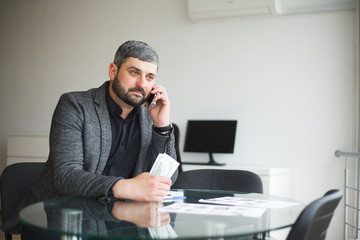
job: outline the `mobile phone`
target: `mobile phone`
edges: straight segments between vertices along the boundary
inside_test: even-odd
[[[149,107],[155,107],[156,106],[156,102],[152,102],[155,96],[155,94],[150,94],[148,100],[147,99]]]

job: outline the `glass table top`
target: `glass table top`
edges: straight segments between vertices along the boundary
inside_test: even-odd
[[[20,213],[20,221],[25,225],[32,228],[61,235],[81,236],[82,239],[92,238],[101,239],[117,239],[121,238],[132,239],[172,239],[201,238],[220,238],[250,236],[292,226],[305,205],[289,199],[259,194],[209,190],[175,190],[187,198],[179,200],[156,203],[152,202],[137,202],[126,200],[117,200],[107,201],[70,196],[58,198],[33,204],[24,208]],[[226,205],[221,204],[207,203],[206,200],[214,198],[226,201]]]

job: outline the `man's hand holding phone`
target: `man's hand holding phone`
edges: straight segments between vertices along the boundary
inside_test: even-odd
[[[150,96],[147,103],[148,109],[151,118],[152,118],[155,127],[161,127],[168,126],[170,123],[170,102],[165,88],[164,87],[160,85],[154,84],[150,93]],[[155,107],[152,103],[156,103]]]

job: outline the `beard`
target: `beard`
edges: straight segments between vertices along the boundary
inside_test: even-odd
[[[114,80],[113,85],[112,83],[112,88],[114,92],[122,101],[131,106],[136,107],[142,104],[146,101],[146,94],[144,89],[136,87],[128,89],[128,91],[122,86],[119,79],[118,80],[118,75],[117,75]],[[133,92],[131,91],[136,91],[141,93],[142,95],[142,97],[135,96],[129,93]]]

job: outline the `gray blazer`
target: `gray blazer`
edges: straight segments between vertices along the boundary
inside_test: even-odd
[[[64,195],[73,195],[85,197],[108,197],[109,190],[116,181],[123,177],[115,177],[105,176],[101,175],[108,159],[112,141],[110,120],[106,102],[106,97],[105,92],[106,82],[98,88],[89,90],[84,92],[73,92],[62,95],[56,108],[53,116],[50,134],[50,152],[44,173],[37,185],[32,188],[32,192],[36,200],[42,200]],[[176,154],[174,146],[174,135],[164,136],[155,133],[152,129],[153,123],[144,104],[140,106],[139,113],[141,132],[141,143],[140,150],[133,174],[133,177],[143,172],[149,171],[156,158],[159,153],[166,153],[176,159]],[[172,182],[176,181],[177,175],[177,171],[172,178]]]

